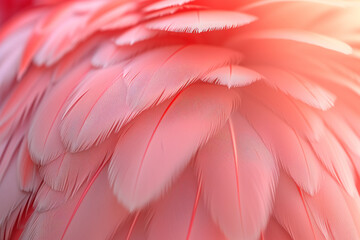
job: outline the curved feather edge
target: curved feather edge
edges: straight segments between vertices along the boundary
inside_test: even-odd
[[[191,2],[195,0],[160,0],[162,1],[158,1],[147,6],[143,9],[146,12],[157,11],[165,8],[177,6],[181,6],[183,5]]]
[[[162,17],[152,20],[145,24],[147,28],[154,30],[159,30],[177,32],[198,33],[217,30],[223,30],[227,29],[236,28],[249,24],[257,19],[255,16],[250,15],[238,12],[230,11],[208,10],[198,10],[194,11],[188,11],[184,12],[176,13],[172,15]]]
[[[319,188],[321,176],[321,165],[310,144],[299,136],[299,135],[276,115],[259,102],[247,95],[243,99],[240,109],[241,114],[248,120],[251,125],[259,135],[265,144],[272,153],[276,155],[280,165],[295,181],[303,189],[310,194],[313,194],[317,192]],[[273,126],[270,128],[267,126]]]
[[[260,30],[252,32],[247,32],[246,35],[243,35],[239,38],[246,39],[275,40],[288,40],[311,45],[319,47],[340,53],[347,55],[353,54],[353,48],[346,43],[336,39],[318,33],[305,31],[306,30],[282,29],[268,29],[266,30]]]
[[[201,184],[198,184],[194,175],[192,168],[189,167],[181,174],[174,184],[172,189],[152,208],[154,213],[149,225],[148,238],[150,240],[163,239],[171,239],[178,240],[185,239],[190,240],[203,239],[201,238],[212,240],[225,240],[225,237],[219,228],[212,220],[203,202]]]
[[[213,219],[220,227],[226,235],[228,239],[256,239],[260,237],[261,231],[265,228],[272,209],[274,195],[278,177],[277,164],[276,160],[272,154],[267,148],[260,137],[246,120],[238,112],[234,112],[228,122],[218,134],[210,139],[204,147],[197,153],[196,164],[199,172],[200,180],[203,184],[204,197],[209,208]]]
[[[141,114],[124,130],[124,134],[120,137],[110,164],[109,178],[115,193],[120,201],[132,211],[143,207],[158,197],[169,185],[174,177],[184,168],[198,148],[203,144],[224,124],[231,113],[239,104],[239,96],[234,92],[225,88],[203,84],[196,84],[182,91],[171,100],[167,101],[160,105]]]
[[[107,165],[102,165],[97,172],[81,189],[75,196],[56,208],[43,212],[35,211],[28,222],[26,229],[22,234],[21,239],[79,239],[83,238],[90,239],[105,239],[112,235],[129,214],[124,207],[118,203],[110,188],[107,178]],[[52,226],[45,229],[42,227],[45,222],[47,226]]]

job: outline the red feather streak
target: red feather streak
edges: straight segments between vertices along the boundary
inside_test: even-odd
[[[141,160],[139,168],[137,174],[135,184],[135,188],[133,189],[136,189],[138,181],[142,168],[144,160],[148,151],[149,147],[156,132],[160,124],[168,111],[173,104],[183,91],[180,91],[172,100],[165,110],[157,124],[154,130],[146,147],[145,151]]]
[[[233,151],[234,162],[235,168],[236,181],[237,191],[238,201],[238,205],[240,216],[241,218],[241,213],[240,196],[240,187],[239,183],[238,160],[237,146],[234,131],[233,123],[230,117],[228,121],[229,125],[229,129],[231,136]]]
[[[133,221],[130,227],[129,232],[127,235],[126,240],[130,240],[130,238],[136,223],[140,212],[138,211],[135,216]]]
[[[194,205],[192,213],[192,215],[188,231],[186,240],[189,240],[190,238],[191,232],[193,225],[196,214],[197,209],[200,197],[202,185],[202,184],[201,180],[200,183],[199,183],[197,191]]]

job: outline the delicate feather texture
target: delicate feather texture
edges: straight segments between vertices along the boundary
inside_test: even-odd
[[[360,149],[357,147],[360,146],[360,140],[358,135],[354,132],[352,128],[346,121],[343,117],[337,114],[333,111],[327,111],[327,112],[323,114],[324,121],[327,123],[328,127],[332,131],[334,135],[336,135],[338,139],[340,144],[348,151],[351,152],[357,156],[360,156]]]
[[[269,88],[264,84],[259,83],[251,85],[247,90],[245,94],[248,94],[269,109],[270,109],[273,114],[277,116],[281,119],[294,130],[294,131],[305,139],[311,139],[318,140],[322,135],[324,131],[324,124],[320,116],[315,112],[307,105],[299,103],[299,102],[285,94],[275,90]]]
[[[288,233],[285,230],[277,221],[274,217],[271,217],[269,220],[267,227],[262,236],[263,239],[273,239],[286,240],[290,240],[292,239]]]
[[[117,239],[136,240],[140,240],[147,239],[147,235],[148,223],[150,218],[146,211],[142,212],[137,212],[133,214],[133,216],[127,218],[126,222],[123,223],[118,229],[116,233],[114,234],[113,239]]]
[[[156,2],[145,7],[144,10],[147,11],[155,11],[174,6],[180,6],[187,3],[194,1],[195,0],[162,0],[157,2]]]
[[[326,36],[309,32],[298,31],[290,30],[285,30],[281,29],[281,30],[276,29],[274,30],[265,30],[246,34],[245,38],[256,39],[275,39],[295,41],[321,47],[327,49],[345,54],[351,54],[353,51],[350,45],[336,39],[331,38]]]
[[[260,74],[250,69],[245,68],[240,66],[232,65],[216,69],[205,76],[205,77],[204,81],[209,82],[215,82],[215,83],[227,86],[228,88],[235,87],[240,87],[249,85],[254,82],[263,78]]]
[[[213,218],[223,230],[228,239],[257,239],[260,235],[260,233],[266,225],[272,205],[275,186],[277,178],[277,167],[272,155],[264,144],[259,136],[244,118],[238,113],[234,113],[224,128],[199,151],[197,158],[200,179],[203,183],[203,192]],[[222,167],[222,172],[215,170]],[[253,179],[250,183],[246,179]]]
[[[196,85],[184,90],[174,97],[171,101],[167,101],[155,108],[144,113],[134,120],[127,128],[117,144],[110,166],[110,181],[114,186],[114,190],[119,200],[132,210],[142,207],[161,194],[170,183],[175,174],[187,164],[198,147],[205,143],[214,133],[217,129],[223,125],[239,101],[238,95],[232,91],[223,88],[206,85]],[[137,138],[142,135],[142,139]]]
[[[116,131],[136,115],[126,103],[126,87],[122,78],[121,79],[122,70],[121,66],[116,65],[103,70],[99,70],[88,76],[75,92],[62,117],[61,133],[61,137],[65,145],[70,151],[74,152],[87,149],[95,143],[100,143],[110,135],[114,131]],[[98,128],[99,120],[102,123],[100,128]]]
[[[258,72],[263,76],[266,83],[275,88],[280,90],[285,93],[308,104],[312,106],[323,110],[327,110],[333,106],[335,101],[335,96],[321,87],[311,83],[311,81],[307,81],[303,77],[296,74],[296,73],[284,71],[280,69],[266,67],[256,66],[252,66],[251,68]]]
[[[127,215],[127,211],[122,205],[118,203],[110,188],[107,178],[106,169],[101,167],[92,179],[84,185],[80,191],[72,198],[59,206],[43,212],[36,210],[29,221],[26,231],[22,234],[22,239],[47,239],[51,238],[62,239],[77,239],[81,238],[92,239],[105,239],[112,235],[117,226],[120,225]],[[43,223],[47,225],[47,229],[42,227]]]
[[[38,175],[38,171],[37,167],[32,160],[29,153],[28,147],[28,143],[26,139],[24,139],[21,144],[19,148],[19,153],[17,159],[18,175],[20,188],[21,190],[30,192],[36,190],[40,183],[40,179]]]
[[[39,103],[47,87],[47,83],[49,80],[49,71],[46,70],[42,71],[41,68],[33,68],[32,71],[29,71],[22,81],[22,83],[16,86],[0,111],[0,138],[1,140],[11,133],[11,132],[16,131],[17,126],[21,125],[21,121],[33,113],[31,110],[36,107]]]
[[[321,176],[319,163],[309,144],[297,135],[295,131],[288,126],[268,109],[258,103],[251,101],[249,97],[246,97],[247,101],[243,100],[242,108],[241,112],[245,115],[254,128],[260,135],[266,145],[278,158],[285,171],[304,189],[309,193],[312,194],[318,190]],[[267,124],[263,124],[265,120]]]
[[[30,196],[30,194],[21,190],[18,186],[17,172],[16,165],[16,161],[12,161],[5,175],[1,181],[0,186],[0,191],[7,194],[0,194],[0,235],[1,239],[8,239],[10,236],[12,231],[15,226],[17,216],[21,214],[25,207]]]
[[[220,240],[360,239],[360,106],[360,21],[360,5],[357,0],[121,0],[15,0],[2,0],[0,6],[0,239],[52,239],[197,240],[201,239]]]
[[[331,132],[327,130],[319,141],[312,141],[312,145],[315,152],[324,165],[330,172],[339,183],[343,185],[350,195],[356,195],[357,193],[354,178],[355,180],[355,176],[353,166],[349,157],[335,137]]]
[[[44,182],[49,185],[53,189],[57,191],[62,191],[66,192],[66,195],[73,195],[82,185],[85,181],[93,176],[99,167],[111,157],[117,138],[111,137],[97,147],[95,147],[85,151],[77,153],[72,153],[68,152],[61,155],[52,162],[40,167],[39,170],[41,176]]]
[[[204,45],[184,45],[180,46],[169,46],[149,51],[137,57],[124,67],[124,79],[125,83],[128,87],[126,102],[131,106],[136,109],[147,107],[157,102],[160,102],[173,95],[182,88],[186,86],[208,72],[224,65],[241,61],[242,55],[238,53],[228,49]],[[184,61],[188,61],[186,65],[182,64]],[[201,63],[199,67],[198,63]]]
[[[342,7],[345,7],[347,4],[347,2],[342,0],[260,0],[253,3],[251,3],[241,8],[244,10],[248,10],[250,9],[259,7],[270,4],[288,2],[306,2],[322,4],[327,5]]]
[[[130,29],[121,34],[115,41],[117,45],[132,45],[135,43],[149,39],[157,35],[158,33],[155,31],[150,30],[141,25]]]
[[[61,121],[62,113],[65,111],[66,101],[71,92],[77,85],[83,76],[89,69],[89,63],[85,63],[72,71],[66,77],[54,90],[49,92],[45,97],[46,100],[40,105],[32,123],[28,136],[30,152],[36,163],[44,165],[66,151],[62,143],[58,129]]]
[[[314,218],[315,217],[305,198],[305,193],[284,173],[282,173],[279,180],[274,208],[274,215],[277,220],[282,226],[288,232],[292,239],[328,239],[322,234],[321,229],[322,226],[317,225]],[[326,224],[325,222],[318,224]]]
[[[324,224],[321,229],[326,239],[332,238],[337,239],[343,238],[350,239],[355,239],[359,238],[359,229],[358,220],[353,218],[351,210],[355,210],[358,211],[359,201],[359,196],[357,195],[347,203],[346,199],[346,195],[336,182],[329,175],[325,175],[320,192],[313,197],[307,197],[307,201],[310,209],[312,209],[315,220],[318,225]],[[354,208],[350,209],[350,204],[356,204],[358,209]]]
[[[211,240],[219,240],[226,239],[223,235],[218,227],[213,223],[209,214],[206,210],[202,196],[202,185],[197,183],[194,174],[191,170],[186,169],[177,180],[172,189],[164,198],[157,203],[155,212],[149,227],[149,240],[162,239],[188,239],[188,240],[205,238]]]
[[[0,83],[0,100],[4,100],[5,92],[9,90],[13,86],[15,81],[14,81],[17,74],[17,70],[20,64],[21,59],[25,46],[20,43],[26,41],[30,34],[31,29],[23,27],[21,31],[11,34],[8,38],[1,42],[0,53],[1,58],[0,71],[1,78]]]
[[[228,12],[204,10],[198,10],[196,11],[191,11],[185,12],[163,17],[159,19],[153,20],[146,24],[148,28],[156,30],[162,30],[178,32],[187,32],[191,33],[196,32],[198,33],[208,31],[239,27],[250,23],[256,20],[256,17],[249,15],[241,13],[235,12]]]

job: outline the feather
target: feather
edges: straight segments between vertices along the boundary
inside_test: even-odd
[[[284,40],[293,41],[305,44],[307,44],[319,47],[340,53],[347,55],[352,54],[353,50],[351,46],[346,43],[336,39],[313,32],[311,32],[289,29],[269,29],[265,30],[261,30],[253,32],[247,32],[246,35],[242,36],[243,39],[249,39],[272,40]]]
[[[81,238],[92,240],[109,238],[116,230],[119,225],[124,221],[128,214],[124,207],[117,202],[116,198],[113,194],[107,179],[107,172],[103,165],[98,170],[96,174],[82,188],[73,198],[56,208],[43,212],[35,211],[29,221],[26,229],[22,235],[21,239],[83,239]],[[42,228],[46,222],[47,228]]]
[[[29,192],[35,191],[38,187],[39,186],[41,181],[39,175],[37,167],[33,162],[30,156],[28,148],[28,143],[26,138],[24,138],[20,146],[19,153],[17,159],[17,170],[20,188],[21,190]]]
[[[134,58],[131,62],[124,67],[124,76],[125,83],[128,87],[126,102],[131,106],[137,109],[141,110],[158,102],[161,102],[173,95],[178,91],[208,72],[222,66],[232,63],[238,63],[242,57],[240,53],[227,49],[204,45],[182,45],[180,46],[171,46],[154,49]],[[183,65],[184,61],[186,61],[187,65]]]
[[[302,104],[289,96],[269,87],[262,83],[253,84],[245,90],[241,89],[241,92],[245,93],[253,98],[258,102],[262,104],[267,108],[275,115],[281,119],[294,130],[297,134],[305,139],[311,139],[318,140],[323,133],[324,129],[324,124],[320,116],[307,105],[306,104]]]
[[[89,3],[79,2],[74,2],[66,4],[54,9],[34,27],[32,35],[26,45],[25,51],[20,66],[18,77],[20,79],[33,60],[38,65],[44,65],[51,66],[76,46],[84,37],[91,34],[84,31],[89,14],[102,3],[98,1],[94,1]]]
[[[66,148],[73,152],[85,150],[104,141],[113,131],[117,132],[121,127],[135,116],[138,113],[130,110],[132,109],[126,104],[126,87],[121,77],[122,71],[122,67],[117,65],[108,68],[98,70],[87,76],[75,91],[64,112],[62,118],[62,122],[60,126],[61,130],[61,138]]]
[[[34,200],[34,207],[35,211],[40,213],[43,212],[47,212],[51,210],[55,209],[63,205],[64,205],[69,198],[66,197],[65,192],[57,191],[51,188],[46,184],[41,184],[41,185],[38,190],[36,196]],[[71,197],[70,200],[71,202]]]
[[[201,184],[198,185],[191,168],[187,168],[181,175],[174,185],[170,192],[164,196],[154,208],[154,215],[150,223],[148,237],[149,240],[168,239],[178,240],[182,239],[193,240],[199,239],[218,240],[224,240],[226,239],[218,227],[212,222],[211,217],[207,211],[203,202]]]
[[[331,174],[346,190],[351,196],[356,196],[357,192],[355,184],[355,179],[353,166],[351,164],[351,160],[339,142],[331,132],[326,128],[323,135],[318,141],[311,141],[312,148],[320,160],[326,168]]]
[[[56,23],[60,19],[66,8],[59,8],[61,9],[56,9],[45,15],[47,16],[43,18],[37,22],[36,22],[30,37],[25,44],[25,48],[23,56],[21,60],[17,78],[20,80],[27,70],[31,63],[38,50],[40,49],[41,45],[45,43],[46,39],[46,34],[48,34],[48,29],[45,29],[49,26]]]
[[[9,166],[10,165],[11,165],[18,156],[18,151],[17,151],[21,145],[23,141],[24,135],[27,131],[27,127],[28,126],[25,125],[21,126],[13,132],[12,131],[12,136],[8,137],[10,138],[2,143],[5,144],[1,147],[0,158],[0,182],[8,170]]]
[[[181,53],[178,53],[178,57],[172,56],[176,59],[168,59],[169,64],[173,64],[172,69],[160,60],[161,65],[157,68],[157,74],[153,72],[155,67],[149,65],[145,65],[153,55],[145,53],[146,57],[140,57],[132,68],[126,67],[130,72],[125,77],[125,81],[135,74],[128,90],[120,76],[122,72],[122,67],[117,65],[98,71],[81,86],[73,99],[68,105],[69,106],[64,117],[61,129],[61,136],[67,148],[73,152],[86,149],[95,144],[102,142],[113,131],[117,132],[123,125],[144,109],[144,104],[136,106],[136,110],[132,110],[131,104],[126,103],[126,98],[130,97],[136,101],[141,101],[148,106],[157,101],[159,97],[153,94],[161,94],[164,100],[177,91],[192,78],[196,78],[199,74],[199,68],[189,69],[179,69],[179,64],[187,55],[196,50],[201,54],[208,55],[207,64],[209,69],[223,63],[216,63],[219,58],[211,55],[207,51],[213,50],[214,54],[223,54],[229,58],[228,62],[239,55],[226,50],[203,46],[190,46]],[[157,82],[160,81],[169,84],[174,85],[174,91],[161,92]],[[170,58],[169,54],[174,52],[175,47],[169,47],[165,49],[152,51]],[[173,77],[174,84],[167,80],[170,71],[181,71],[183,75],[178,75],[179,79]],[[143,98],[139,98],[139,87],[143,88],[146,87]],[[150,83],[146,85],[138,86],[145,81]],[[147,66],[146,71],[139,69]],[[101,121],[101,127],[98,126]]]
[[[174,32],[180,32],[197,33],[217,30],[221,30],[240,27],[248,24],[256,20],[256,17],[246,14],[238,12],[225,11],[211,10],[197,10],[195,11],[189,11],[178,13],[168,16],[166,16],[152,20],[145,25],[150,29],[157,30],[171,31]]]
[[[137,240],[142,240],[147,239],[147,227],[149,219],[149,216],[147,216],[146,212],[138,212],[133,216],[128,218],[125,222],[121,224],[117,231],[114,235],[112,239]]]
[[[288,233],[285,230],[278,222],[274,217],[271,217],[268,223],[267,227],[262,236],[261,240],[267,239],[286,240],[292,240],[292,239]]]
[[[109,179],[119,200],[132,211],[141,208],[160,195],[179,171],[183,169],[200,146],[223,125],[239,101],[238,95],[225,88],[199,84],[191,87],[181,92],[172,99],[138,116],[124,131],[117,144],[110,166]]]
[[[148,20],[157,18],[169,15],[185,10],[191,10],[206,9],[206,7],[205,6],[197,5],[182,5],[178,6],[174,6],[151,12],[147,12],[145,16],[144,17],[145,20]]]
[[[285,171],[291,176],[300,187],[310,194],[314,194],[318,190],[320,182],[320,172],[321,168],[318,159],[307,142],[297,135],[295,131],[288,126],[280,119],[269,110],[262,105],[253,100],[248,96],[243,99],[243,100],[240,112],[245,116],[264,142],[267,147],[276,155]]]
[[[208,82],[213,82],[221,85],[228,86],[228,88],[235,87],[243,87],[263,78],[260,74],[250,69],[241,66],[233,65],[223,67],[219,68],[212,71],[204,77],[203,81]]]
[[[346,7],[349,3],[345,1],[341,0],[262,0],[252,3],[248,4],[240,8],[240,10],[245,11],[251,10],[260,7],[265,6],[270,4],[279,3],[295,3],[297,2],[302,3],[300,2],[309,3],[314,3],[321,4],[338,7]]]
[[[146,41],[142,41],[129,45],[117,46],[113,41],[105,42],[100,46],[92,58],[92,62],[93,66],[100,68],[108,67],[117,64],[121,64],[123,65],[127,63],[135,57],[150,50],[169,45],[187,44],[185,43],[189,42],[185,39],[180,39],[175,37],[163,36],[160,33],[159,37],[147,39]]]
[[[114,20],[109,23],[102,26],[101,26],[100,30],[102,31],[117,30],[128,28],[134,26],[139,23],[140,23],[142,19],[142,15],[135,13],[131,14],[129,14],[125,15],[120,18]]]
[[[41,166],[39,170],[44,182],[49,185],[53,190],[65,192],[66,196],[73,196],[83,184],[95,174],[97,169],[105,162],[109,159],[113,152],[114,147],[117,141],[117,136],[111,136],[104,142],[98,146],[82,152],[72,153],[67,152],[61,155],[55,160],[43,166]]]
[[[214,221],[217,222],[229,240],[234,239],[257,239],[266,225],[271,212],[277,177],[277,164],[271,153],[266,147],[259,136],[244,118],[240,114],[235,112],[229,120],[227,125],[200,150],[197,155],[196,162],[199,169],[199,175],[202,182],[204,195]]]
[[[89,39],[85,42],[80,43],[75,49],[64,56],[59,63],[54,66],[55,68],[51,80],[53,84],[55,84],[60,81],[64,80],[66,76],[72,72],[76,68],[81,66],[84,62],[89,61],[89,59],[99,47],[99,42],[103,39],[99,36],[94,36]]]
[[[351,208],[357,212],[351,213],[349,206],[343,194],[346,194],[335,180],[329,176],[330,175],[325,174],[322,186],[317,194],[313,196],[305,196],[307,202],[313,213],[315,220],[319,226],[319,222],[326,223],[322,230],[324,233],[327,239],[358,239],[360,235],[359,234],[359,228],[357,228],[358,224],[354,222],[353,214],[359,216],[359,208]],[[359,202],[359,196],[357,195],[353,197],[353,201]]]
[[[309,206],[307,201],[306,194],[284,173],[280,174],[279,184],[277,190],[274,208],[274,215],[276,219],[288,233],[291,237],[291,239],[318,239],[316,240],[324,239],[328,239],[330,238],[325,238],[315,220],[312,210]]]
[[[67,53],[77,47],[82,40],[92,33],[87,31],[88,27],[86,24],[89,17],[102,3],[98,1],[94,1],[92,2],[74,2],[71,7],[65,7],[64,12],[54,14],[65,14],[61,18],[57,19],[51,25],[47,24],[45,31],[43,29],[42,35],[46,40],[36,52],[33,59],[37,65],[44,65],[51,66],[64,56]]]
[[[29,210],[29,205],[31,202],[31,197],[29,194],[28,197],[23,199],[14,210],[6,219],[7,220],[3,223],[5,224],[0,224],[0,233],[1,239],[18,239],[17,235],[16,234],[20,235],[21,234],[24,222],[28,219],[28,214],[31,214],[31,210]]]
[[[27,27],[33,25],[42,18],[47,11],[47,10],[39,8],[35,9],[31,10],[33,11],[27,11],[20,15],[14,16],[6,22],[4,23],[2,22],[1,30],[0,35],[0,42],[2,45],[5,40],[10,36],[15,33],[19,30],[23,30]]]
[[[0,77],[1,75],[0,84],[0,101],[4,102],[5,98],[9,93],[10,88],[15,86],[15,81],[18,69],[19,69],[21,58],[25,47],[22,43],[27,41],[31,31],[31,30],[27,28],[20,31],[16,32],[11,35],[3,41],[1,42],[0,49]],[[0,107],[1,108],[2,103]]]
[[[37,68],[32,68],[21,82],[21,83],[17,85],[6,101],[3,107],[0,111],[0,139],[3,139],[4,137],[8,137],[15,128],[19,127],[19,125],[28,115],[32,113],[32,109],[37,106],[40,100],[48,87],[49,78],[50,71],[45,69]]]
[[[46,101],[43,101],[38,108],[31,125],[28,136],[29,150],[35,163],[43,165],[55,159],[65,152],[65,149],[61,141],[60,134],[60,126],[62,114],[64,113],[67,99],[73,90],[82,79],[82,78],[89,70],[90,66],[89,62],[85,62],[77,67],[64,79],[55,87],[45,95]]]
[[[351,127],[340,114],[334,109],[330,110],[321,114],[328,127],[338,139],[339,143],[344,147],[344,150],[351,152],[357,156],[358,157],[360,157],[360,140],[359,138]]]
[[[17,222],[15,223],[17,224],[13,225],[13,229],[9,231],[9,235],[11,234],[10,239],[20,239],[20,237],[25,227],[25,225],[32,213],[33,213],[33,209],[31,205],[32,203],[32,198],[28,198],[30,199],[28,200],[23,208],[19,208],[17,209],[19,210],[12,214],[12,221]],[[6,240],[8,237],[6,234],[5,237]],[[4,236],[1,232],[0,234],[2,234],[0,236]]]
[[[154,37],[160,34],[156,31],[150,30],[146,28],[146,27],[142,25],[138,25],[123,32],[120,36],[116,38],[115,43],[118,45],[132,45],[135,43],[149,39]]]
[[[15,218],[17,215],[26,204],[30,194],[21,190],[18,184],[18,179],[17,172],[16,161],[11,161],[8,169],[0,182],[0,191],[7,194],[0,194],[0,230],[4,229],[6,225],[12,228],[9,223],[7,222],[13,213],[16,213]],[[11,225],[15,223],[14,221]]]
[[[96,9],[91,15],[87,21],[87,25],[89,26],[89,32],[91,32],[101,28],[101,26],[103,26],[116,20],[117,19],[121,18],[125,15],[134,12],[137,8],[139,3],[135,2],[131,2],[125,3],[122,1],[110,1],[108,2],[104,2],[102,6]]]
[[[195,1],[193,0],[162,0],[151,4],[145,7],[144,10],[145,12],[156,11],[166,8],[177,6],[181,6],[190,2]]]
[[[336,98],[333,94],[323,88],[308,80],[303,76],[297,74],[293,72],[280,69],[279,68],[263,66],[251,66],[250,69],[252,69],[264,76],[264,80],[268,85],[285,93],[296,99],[297,99],[313,107],[323,110],[327,110],[333,106]]]

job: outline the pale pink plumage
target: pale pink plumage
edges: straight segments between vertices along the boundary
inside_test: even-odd
[[[6,0],[0,10],[0,22],[24,6],[28,8],[3,24],[0,33],[0,239],[52,239],[195,240],[360,239],[360,199],[359,195],[360,165],[360,71],[359,2],[354,0],[159,0],[108,0],[84,1],[22,0],[18,5]]]

